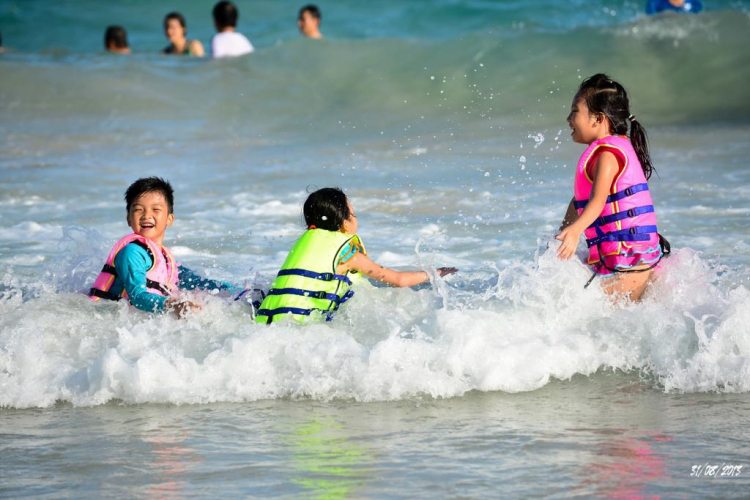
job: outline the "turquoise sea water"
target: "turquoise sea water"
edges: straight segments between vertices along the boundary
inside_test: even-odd
[[[744,2],[707,2],[704,15],[644,17],[641,2],[528,1],[336,2],[322,4],[324,41],[301,40],[294,24],[297,3],[240,1],[240,28],[258,49],[252,57],[221,61],[163,58],[162,16],[175,8],[186,14],[190,36],[211,41],[210,2],[53,2],[26,0],[0,3],[0,31],[6,51],[0,55],[0,450],[0,497],[289,497],[342,498],[485,497],[744,498],[750,486],[747,423],[750,385],[750,176],[749,13]],[[166,240],[183,263],[211,277],[247,284],[269,282],[301,229],[301,205],[312,186],[341,185],[357,210],[361,235],[375,261],[400,268],[459,267],[460,273],[434,286],[402,290],[363,286],[334,323],[304,327],[256,327],[245,304],[204,296],[205,312],[185,320],[136,313],[123,304],[93,305],[82,296],[113,242],[128,231],[121,194],[131,181],[145,174],[167,177],[176,188],[176,221]],[[571,195],[574,165],[583,148],[571,142],[565,117],[580,78],[605,70],[629,89],[633,112],[649,131],[657,173],[650,182],[661,230],[674,246],[641,305],[612,305],[597,286],[582,289],[590,273],[580,262],[558,262],[552,238]],[[103,29],[114,23],[126,26],[134,53],[127,58],[102,53]],[[739,476],[691,477],[693,465],[743,466]]]

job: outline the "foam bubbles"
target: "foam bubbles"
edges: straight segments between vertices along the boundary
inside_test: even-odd
[[[518,392],[535,390],[555,379],[566,380],[577,374],[588,376],[600,370],[640,370],[665,390],[746,392],[750,390],[750,343],[746,324],[750,324],[750,294],[745,287],[726,282],[722,268],[713,267],[692,250],[676,251],[660,271],[642,304],[612,304],[597,285],[583,289],[589,270],[578,261],[558,262],[553,251],[542,248],[533,263],[514,262],[491,273],[466,273],[435,288],[397,289],[362,285],[334,322],[303,326],[280,323],[269,326],[253,324],[249,307],[210,296],[196,296],[204,305],[204,311],[181,321],[169,315],[149,315],[131,309],[126,303],[93,304],[81,294],[62,292],[42,283],[32,289],[7,272],[0,283],[0,405],[7,407],[44,407],[63,399],[77,405],[98,405],[115,399],[130,403],[199,403],[284,398],[347,399],[375,401],[422,397],[455,397],[472,390]]]

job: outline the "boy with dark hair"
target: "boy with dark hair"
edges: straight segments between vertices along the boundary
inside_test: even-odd
[[[299,12],[297,24],[301,34],[306,37],[316,39],[321,39],[323,36],[319,29],[321,21],[321,14],[319,8],[315,5],[310,4],[301,8]]]
[[[130,54],[131,51],[127,39],[127,34],[124,28],[120,26],[113,26],[108,27],[106,30],[104,40],[105,49],[109,52],[119,54]]]
[[[201,278],[176,263],[170,250],[162,244],[166,230],[174,222],[173,206],[174,202],[172,186],[166,181],[157,177],[140,178],[129,186],[125,193],[127,215],[126,219],[133,233],[120,239],[111,250],[101,271],[89,292],[89,298],[95,301],[128,299],[132,305],[141,310],[149,312],[174,311],[180,316],[190,310],[201,309],[198,305],[178,299],[179,289],[224,290],[234,293],[240,290],[231,285]]]
[[[239,16],[236,6],[231,1],[220,1],[214,6],[213,13],[214,22],[217,33],[212,39],[212,56],[215,58],[240,56],[254,52],[254,48],[248,39],[243,35],[235,30]]]

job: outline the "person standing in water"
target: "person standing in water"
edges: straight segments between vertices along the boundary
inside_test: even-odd
[[[300,9],[298,16],[297,24],[301,34],[306,37],[314,39],[321,39],[323,36],[319,29],[321,21],[321,14],[319,8],[315,5],[310,4],[305,6]]]
[[[667,11],[690,13],[699,13],[702,9],[702,4],[700,0],[649,0],[646,7],[646,13],[652,15]]]
[[[105,33],[104,42],[105,49],[110,53],[119,54],[130,54],[131,50],[128,43],[127,34],[124,28],[120,26],[112,25],[107,28]]]
[[[200,41],[186,39],[186,22],[184,16],[177,12],[171,12],[165,16],[164,25],[165,35],[171,44],[162,51],[163,54],[174,55],[186,55],[198,57],[202,57],[206,54],[204,48]]]
[[[216,58],[240,56],[254,52],[254,48],[248,39],[243,35],[235,30],[239,16],[238,10],[232,2],[226,1],[220,1],[214,6],[213,13],[214,22],[217,33],[212,39],[212,57]]]
[[[570,114],[567,118],[574,142],[588,145],[577,165],[574,194],[557,237],[561,242],[557,252],[561,259],[568,260],[575,254],[581,235],[585,233],[589,253],[587,262],[595,272],[587,285],[597,276],[609,276],[602,286],[608,294],[627,294],[634,302],[641,298],[654,268],[669,249],[668,244],[657,233],[656,217],[647,181],[653,170],[645,130],[631,113],[627,93],[622,85],[603,74],[596,74],[582,82],[574,97]]]

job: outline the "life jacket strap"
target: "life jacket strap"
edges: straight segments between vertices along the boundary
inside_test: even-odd
[[[122,297],[117,295],[94,288],[91,288],[88,295],[97,297],[103,299],[115,301],[119,301]]]
[[[117,272],[115,267],[105,263],[101,271],[103,273],[111,274],[113,276],[117,277]]]
[[[257,311],[257,316],[265,316],[269,318],[268,323],[269,325],[272,321],[272,319],[275,315],[284,314],[293,314],[298,315],[309,316],[313,311],[317,311],[326,312],[319,309],[307,309],[291,307],[280,307],[282,308],[271,309],[273,310],[265,309],[261,309]],[[329,312],[326,316],[326,321],[332,321],[333,317],[333,314]]]
[[[146,284],[147,288],[156,289],[160,291],[164,296],[168,296],[171,295],[170,291],[165,287],[161,284],[155,281],[148,279],[146,279]]]
[[[648,183],[642,183],[634,185],[610,195],[607,198],[606,203],[612,203],[633,195],[640,192],[649,190]],[[583,200],[574,200],[574,207],[577,209],[581,209],[585,207],[588,203],[589,199]]]
[[[277,289],[273,289],[269,290],[268,295],[285,295],[289,294],[313,298],[317,299],[328,300],[335,303],[340,303],[340,299],[338,295],[332,293],[328,293],[324,291],[314,291],[295,288],[281,288]]]
[[[279,289],[270,289],[267,295],[284,295],[289,294],[331,301],[334,305],[333,311],[338,309],[340,305],[344,303],[353,297],[355,293],[353,290],[349,290],[341,297],[335,294],[322,291],[315,291],[293,288],[283,288]]]
[[[600,236],[586,240],[589,248],[603,242],[622,241],[648,241],[650,238],[649,234],[657,233],[657,226],[653,225],[649,225],[647,226],[635,226],[630,228],[601,234]],[[601,231],[597,225],[596,230],[601,233]]]
[[[653,213],[654,209],[653,205],[648,205],[646,206],[638,207],[608,215],[600,217],[593,222],[588,228],[592,228],[625,219],[648,213]]]
[[[338,303],[336,307],[337,310],[339,306],[347,301],[353,297],[355,293],[354,290],[348,290],[341,298],[338,302]]]
[[[302,269],[287,269],[279,271],[278,276],[286,276],[295,275],[325,281],[330,281],[337,280],[345,282],[347,285],[351,286],[352,284],[351,280],[345,275],[330,273],[318,273]]]

